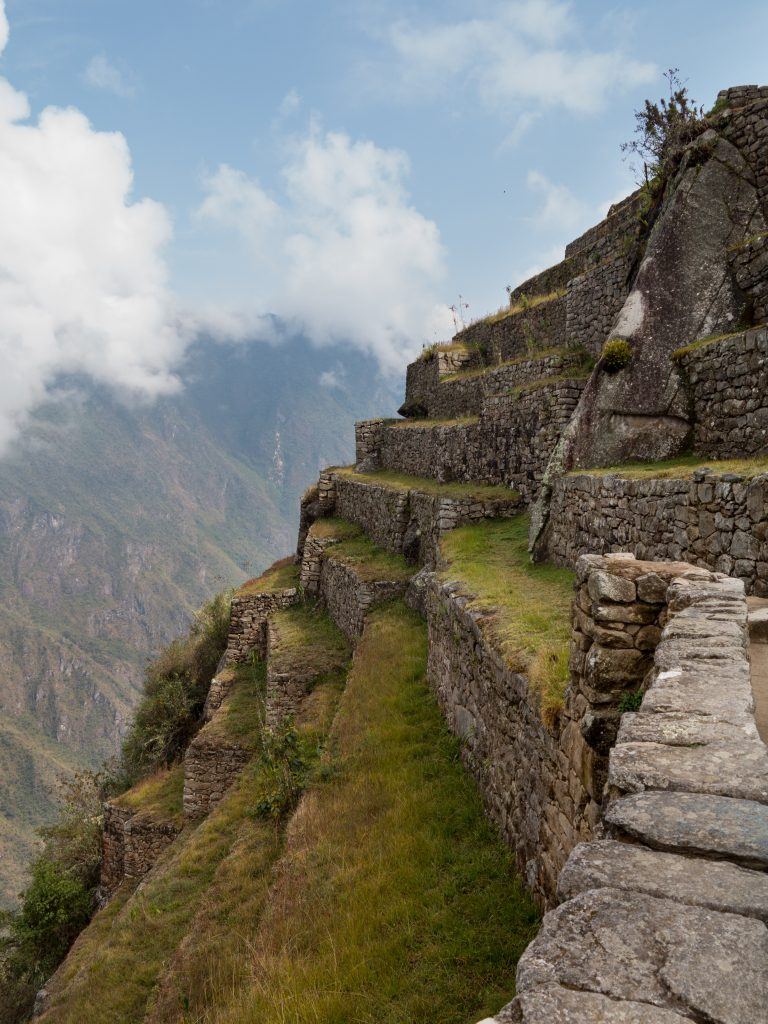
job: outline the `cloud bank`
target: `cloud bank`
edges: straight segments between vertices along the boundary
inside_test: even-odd
[[[385,150],[367,141],[353,141],[347,134],[314,130],[293,143],[282,171],[280,195],[270,196],[256,179],[224,164],[206,180],[206,196],[197,213],[199,220],[238,231],[246,241],[259,274],[253,275],[259,291],[254,309],[275,314],[293,330],[299,330],[317,344],[347,341],[375,355],[385,368],[396,370],[425,343],[451,334],[450,312],[435,298],[443,275],[443,251],[436,225],[412,207],[405,184],[409,169],[407,155],[397,150]]]
[[[651,80],[657,73],[654,65],[633,59],[618,48],[596,51],[581,46],[573,4],[559,0],[522,0],[485,5],[485,16],[426,24],[399,19],[388,26],[385,37],[397,64],[395,72],[388,68],[385,87],[389,94],[396,87],[404,97],[432,97],[443,95],[451,81],[471,88],[486,108],[507,116],[518,116],[521,108],[558,106],[575,113],[595,113],[604,107],[611,96]]]
[[[49,107],[32,123],[28,98],[0,77],[0,293],[0,452],[4,451],[34,407],[41,402],[61,374],[85,374],[126,394],[152,397],[173,390],[177,383],[172,371],[186,344],[177,326],[173,298],[168,288],[163,249],[172,231],[164,207],[149,200],[131,202],[132,174],[129,150],[122,135],[95,131],[78,110]],[[0,0],[0,49],[8,42],[8,26],[4,3]]]

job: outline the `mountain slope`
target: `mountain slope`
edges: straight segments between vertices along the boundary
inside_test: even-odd
[[[0,463],[0,761],[0,897],[17,894],[34,841],[34,829],[53,812],[55,778],[64,770],[100,763],[114,751],[137,696],[146,657],[180,632],[193,612],[209,595],[261,568],[292,545],[297,497],[324,464],[349,461],[351,421],[373,408],[391,408],[393,395],[368,358],[339,349],[315,350],[299,339],[277,347],[262,342],[224,347],[203,341],[192,351],[183,372],[185,386],[179,394],[151,406],[131,407],[81,381],[63,382],[60,398],[41,409],[13,450]]]

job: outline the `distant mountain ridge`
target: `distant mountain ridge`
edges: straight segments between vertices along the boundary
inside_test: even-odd
[[[374,360],[340,346],[317,350],[299,338],[277,346],[261,342],[224,346],[203,339],[193,348],[182,371],[184,390],[150,406],[127,407],[103,390],[81,381],[67,382],[68,395],[41,408],[11,452],[0,463],[0,659],[0,900],[18,893],[34,842],[34,829],[51,816],[56,776],[79,766],[99,764],[114,751],[136,698],[146,657],[180,632],[196,607],[215,592],[264,567],[291,544],[298,495],[325,464],[351,461],[350,423],[371,409],[392,408],[393,386],[379,376]]]

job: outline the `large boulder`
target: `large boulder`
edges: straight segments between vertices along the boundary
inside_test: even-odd
[[[691,429],[686,389],[671,357],[675,350],[698,339],[734,330],[748,312],[746,297],[737,286],[731,265],[733,248],[746,238],[766,230],[753,175],[738,149],[710,128],[688,147],[678,171],[668,186],[631,290],[611,332],[611,338],[625,339],[631,347],[631,360],[623,369],[611,374],[598,366],[583,394],[560,458],[564,469],[612,465],[633,460],[655,460],[673,456],[685,448]]]

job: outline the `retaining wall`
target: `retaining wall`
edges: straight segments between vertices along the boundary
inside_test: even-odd
[[[576,846],[561,874],[557,893],[563,903],[545,915],[541,930],[518,962],[516,999],[495,1018],[496,1024],[585,1024],[600,1020],[617,1024],[682,1024],[687,1021],[733,1024],[768,1021],[768,754],[755,729],[747,652],[746,607],[742,582],[713,575],[706,579],[690,576],[672,581],[665,595],[667,622],[654,655],[654,664],[640,711],[623,715],[617,744],[611,752],[604,820],[605,838]]]
[[[298,602],[299,596],[296,587],[253,594],[240,595],[236,594],[232,597],[230,626],[224,664],[234,664],[246,662],[253,652],[264,658],[266,651],[266,623],[269,613],[275,609],[288,607]]]
[[[768,475],[745,479],[736,474],[717,474],[701,470],[694,473],[692,479],[629,479],[620,477],[580,474],[561,477],[553,482],[548,523],[544,540],[545,557],[559,565],[573,565],[584,552],[632,551],[638,558],[682,560],[743,579],[748,593],[768,597]]]
[[[762,327],[691,350],[683,350],[677,360],[690,392],[694,425],[693,448],[701,456],[717,458],[743,457],[768,451],[768,328]]]
[[[187,749],[184,760],[184,778],[183,807],[185,818],[194,820],[204,817],[223,797],[253,755],[253,751],[233,741],[227,741],[220,737],[209,735],[204,728],[193,740]]]
[[[319,592],[330,617],[351,642],[357,641],[362,634],[366,615],[371,608],[384,601],[403,596],[407,585],[405,581],[377,580],[366,580],[354,566],[334,557],[332,550],[323,556],[319,582]]]
[[[521,496],[510,490],[509,496],[453,498],[422,492],[416,488],[404,489],[389,487],[361,478],[339,473],[334,475],[335,499],[333,514],[360,526],[374,543],[385,550],[402,555],[412,562],[433,567],[440,562],[439,541],[444,533],[463,525],[488,519],[512,516],[521,510]]]
[[[585,382],[580,380],[557,380],[520,393],[485,397],[483,414],[478,421],[441,425],[414,422],[400,425],[385,421],[370,421],[357,425],[357,466],[371,470],[382,468],[446,482],[457,481],[509,486],[520,492],[529,504],[536,498],[542,476],[556,445],[576,406]]]
[[[123,807],[110,801],[105,804],[104,815],[102,861],[100,879],[100,891],[102,898],[108,897],[126,878],[141,878],[153,867],[160,855],[174,840],[182,828],[173,821],[158,820],[127,807]]]

